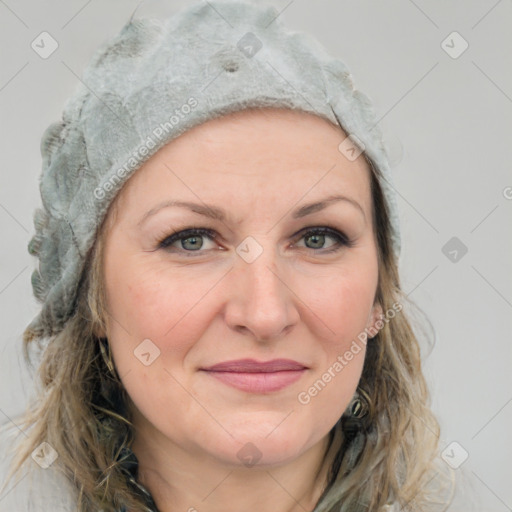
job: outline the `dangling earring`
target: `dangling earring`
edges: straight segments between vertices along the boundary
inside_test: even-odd
[[[369,410],[368,403],[365,397],[357,390],[348,408],[348,412],[351,417],[355,419],[360,419],[366,416]]]
[[[113,374],[115,374],[115,370],[112,359],[111,354],[110,348],[109,348],[107,339],[105,338],[101,338],[100,337],[99,342],[100,351],[102,355],[102,357],[109,371]]]

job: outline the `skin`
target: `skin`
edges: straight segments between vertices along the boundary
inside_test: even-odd
[[[378,279],[377,247],[373,232],[369,167],[362,156],[350,162],[337,148],[347,135],[326,120],[310,114],[286,110],[242,111],[195,127],[160,150],[135,173],[117,196],[115,208],[109,212],[103,267],[107,294],[108,322],[108,337],[116,368],[131,399],[136,435],[133,449],[139,460],[139,480],[150,490],[160,511],[232,512],[257,509],[262,512],[290,512],[312,510],[325,485],[327,466],[322,466],[329,433],[350,402],[362,373],[365,347],[305,406],[296,399],[326,372],[365,328],[373,327],[383,310],[374,302]],[[264,361],[287,357],[309,366],[299,381],[279,391],[253,394],[233,388],[198,369],[240,357]],[[166,206],[139,223],[147,212],[168,199],[211,204],[226,210],[226,220],[215,220],[183,208]],[[294,219],[291,212],[308,203],[319,201],[335,193],[356,200],[362,211],[348,201],[338,201],[303,218]],[[174,231],[200,226],[214,230],[214,238],[179,239],[166,249],[158,245]],[[353,248],[340,244],[337,252],[325,252],[339,244],[330,234],[319,240],[301,229],[330,225],[353,240]],[[238,255],[235,249],[250,235],[264,251],[251,264]],[[147,338],[161,351],[149,366],[143,365],[133,352]],[[250,441],[262,456],[253,466],[246,466],[236,454]]]

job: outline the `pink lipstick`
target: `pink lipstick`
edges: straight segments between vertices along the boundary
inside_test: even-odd
[[[253,359],[241,359],[219,363],[206,368],[200,368],[204,372],[226,384],[246,392],[259,393],[266,393],[280,390],[290,385],[300,379],[309,367],[296,361],[288,359],[276,359],[264,362],[259,362]]]

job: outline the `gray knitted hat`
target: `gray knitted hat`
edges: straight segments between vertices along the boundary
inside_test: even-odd
[[[355,159],[363,149],[378,171],[379,179],[390,212],[393,248],[398,258],[400,250],[398,215],[388,160],[369,99],[354,88],[349,72],[342,62],[333,58],[312,36],[287,29],[278,17],[278,12],[273,6],[241,2],[212,1],[193,4],[169,19],[141,19],[128,22],[117,36],[99,49],[84,73],[83,82],[65,107],[61,121],[48,127],[41,140],[43,166],[40,182],[42,205],[34,214],[35,233],[28,246],[29,252],[39,258],[39,267],[32,275],[33,293],[42,304],[42,310],[28,327],[43,338],[60,332],[74,311],[78,287],[86,259],[110,204],[131,175],[151,156],[166,144],[194,126],[222,115],[252,107],[283,107],[312,113],[339,124],[349,136],[340,145],[340,150],[348,159]]]

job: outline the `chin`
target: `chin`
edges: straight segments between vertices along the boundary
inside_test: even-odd
[[[265,428],[263,433],[261,428],[256,427],[252,429],[246,428],[242,431],[234,429],[228,430],[234,437],[224,436],[222,440],[217,440],[212,436],[210,445],[205,447],[211,455],[231,466],[242,467],[264,467],[277,466],[292,461],[304,453],[318,441],[315,436],[304,431],[298,431],[296,425],[289,424],[285,429],[284,424],[277,427],[274,422],[272,428]]]

